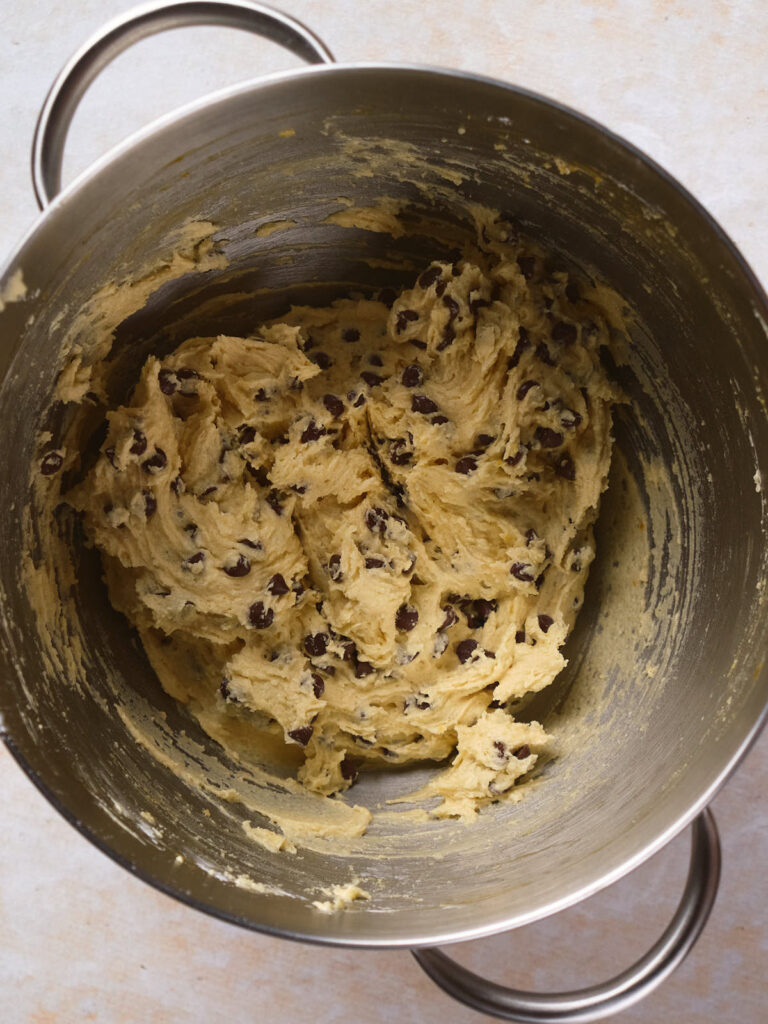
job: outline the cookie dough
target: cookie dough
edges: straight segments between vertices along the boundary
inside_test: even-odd
[[[592,527],[610,463],[612,387],[601,365],[599,350],[610,341],[607,316],[589,282],[557,268],[533,245],[512,240],[500,224],[486,226],[484,244],[456,262],[432,262],[402,294],[385,290],[375,299],[341,299],[328,308],[296,308],[246,337],[191,338],[165,359],[148,358],[130,403],[108,413],[108,432],[92,471],[67,499],[83,514],[87,537],[101,552],[112,603],[135,625],[163,687],[192,711],[212,735],[236,734],[241,746],[270,744],[308,789],[328,797],[352,786],[360,770],[419,762],[445,763],[414,798],[435,797],[432,815],[472,817],[482,805],[513,795],[516,781],[532,769],[548,738],[540,723],[515,720],[508,704],[551,683],[565,663],[560,649],[577,615],[593,550]]]

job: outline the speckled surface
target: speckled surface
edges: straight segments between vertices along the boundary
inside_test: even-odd
[[[79,837],[47,804],[0,746],[0,1002],[4,1024],[161,1024],[266,1020],[375,1023],[403,1020],[462,1024],[482,1019],[436,991],[406,953],[333,950],[293,944],[243,932],[185,908],[132,878]],[[735,240],[762,280],[768,282],[768,234],[763,231],[765,169],[768,164],[768,88],[765,77],[768,6],[760,0],[584,0],[567,3],[557,0],[457,0],[450,4],[337,0],[285,0],[283,7],[317,30],[340,60],[398,60],[456,66],[517,82],[584,110],[638,144],[675,174],[703,201]],[[765,866],[768,861],[768,735],[764,735],[714,804],[723,836],[724,866],[721,890],[711,921],[690,958],[660,990],[620,1018],[628,1024],[667,1021],[760,1023],[766,1019],[768,936]],[[630,877],[578,907],[527,929],[453,948],[463,963],[516,986],[563,988],[598,980],[622,968],[657,938],[680,894],[687,860],[687,837],[682,836]],[[130,131],[188,99],[259,73],[291,66],[293,59],[269,44],[226,30],[197,29],[145,41],[106,72],[87,96],[73,127],[65,173],[75,173]],[[36,114],[51,80],[71,52],[107,18],[129,6],[120,0],[2,0],[0,140],[0,253],[6,254],[36,215],[28,175],[28,149]]]

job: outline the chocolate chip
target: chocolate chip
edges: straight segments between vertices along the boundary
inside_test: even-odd
[[[528,380],[521,384],[517,391],[516,396],[518,401],[522,401],[531,389],[539,384],[537,380]]]
[[[475,443],[478,449],[485,449],[492,444],[496,437],[488,434],[482,433],[477,435],[476,441]]]
[[[509,751],[507,745],[503,741],[499,740],[495,740],[493,745],[498,754],[501,759],[507,760],[509,756]]]
[[[165,452],[160,448],[156,448],[154,454],[143,462],[142,466],[145,471],[149,473],[158,473],[166,467],[167,463],[167,458]]]
[[[458,316],[460,308],[459,305],[454,298],[449,295],[445,295],[442,300],[444,305],[449,309],[449,320],[453,320]]]
[[[516,758],[521,760],[529,757],[531,753],[530,749],[528,745],[523,745],[515,750],[513,754]]]
[[[355,678],[364,678],[371,674],[374,670],[373,665],[364,661],[357,660],[355,663]]]
[[[192,368],[183,368],[176,370],[176,376],[181,380],[200,379],[200,374]]]
[[[235,703],[239,703],[238,699],[231,694],[229,687],[229,680],[224,676],[220,682],[219,691],[223,699]]]
[[[423,383],[423,372],[420,366],[416,364],[409,364],[403,371],[401,380],[403,385],[409,388],[419,386]]]
[[[181,476],[176,476],[170,485],[171,490],[178,496],[185,490],[185,486]]]
[[[348,328],[342,331],[342,341],[349,343],[353,343],[360,340],[360,331],[355,328]]]
[[[343,574],[340,567],[341,561],[341,555],[337,553],[330,557],[328,565],[328,574],[331,580],[338,582],[343,579]]]
[[[427,289],[441,277],[442,269],[440,266],[432,266],[425,271],[424,271],[418,279],[418,284],[422,289]]]
[[[217,491],[217,485],[213,485],[208,487],[203,491],[201,492],[199,496],[201,499],[209,496],[213,494]]]
[[[156,512],[157,506],[157,502],[155,497],[151,491],[147,490],[143,490],[145,516],[147,520]]]
[[[255,466],[250,463],[246,463],[245,469],[262,487],[269,487],[271,483],[266,468],[262,466]]]
[[[427,343],[418,339],[408,339],[408,343],[420,350],[424,351],[428,348]]]
[[[116,460],[116,452],[114,447],[109,447],[104,450],[105,456],[113,467],[117,471],[118,467]],[[48,453],[54,455],[59,453]],[[55,473],[55,470],[50,471]]]
[[[254,399],[256,402],[263,403],[268,401],[268,396],[267,391],[263,388],[258,388],[254,395]]]
[[[321,657],[326,654],[328,639],[328,634],[322,632],[312,634],[307,634],[304,638],[304,647],[308,656],[313,657]]]
[[[366,525],[371,532],[377,532],[382,535],[386,532],[389,515],[387,511],[380,507],[372,507],[366,512],[365,519]]]
[[[417,624],[419,617],[417,609],[412,605],[404,604],[399,607],[396,614],[395,623],[397,630],[404,632],[412,630]]]
[[[234,564],[222,566],[223,570],[228,576],[235,578],[240,578],[246,576],[250,571],[251,566],[249,561],[244,555],[239,554]]]
[[[348,641],[342,645],[343,653],[343,661],[354,661],[357,656],[357,648],[354,642]]]
[[[289,593],[290,589],[282,575],[276,572],[271,578],[268,583],[266,588],[267,592],[274,596],[281,596]]]
[[[378,295],[378,301],[384,304],[387,308],[391,309],[397,297],[397,294],[394,289],[388,287],[381,290]]]
[[[368,363],[373,366],[379,367],[383,367],[383,361],[380,355],[376,353],[371,353],[367,358]]]
[[[523,582],[534,582],[534,577],[531,564],[526,563],[516,562],[511,565],[510,572],[515,578]]]
[[[514,369],[519,365],[520,359],[524,351],[531,346],[527,331],[522,325],[519,329],[519,335],[513,355],[507,359],[507,369]]]
[[[411,411],[427,415],[438,411],[438,407],[436,403],[425,395],[413,395],[411,401]]]
[[[311,676],[313,692],[316,699],[320,699],[324,692],[325,685],[321,676],[316,673],[312,673]]]
[[[550,354],[549,350],[544,342],[540,342],[537,346],[535,352],[538,359],[547,365],[551,366],[555,366],[555,361]]]
[[[548,615],[544,614],[538,615],[538,620],[539,626],[543,633],[547,633],[550,627],[553,623],[553,618]]]
[[[517,465],[521,460],[524,454],[524,449],[521,447],[514,456],[509,456],[504,458],[504,462],[508,465],[513,466]]]
[[[167,369],[161,369],[158,374],[158,381],[161,392],[167,395],[171,395],[175,393],[177,389],[178,383],[176,375],[171,371]]]
[[[268,628],[272,623],[274,619],[274,609],[265,607],[262,601],[258,601],[251,604],[248,614],[249,623],[253,628],[262,629]]]
[[[182,567],[187,570],[190,570],[192,566],[203,565],[205,561],[205,555],[203,551],[198,551],[182,561]]]
[[[147,447],[147,440],[145,435],[139,430],[135,429],[133,433],[133,442],[129,449],[130,454],[139,455],[144,453]]]
[[[517,644],[526,643],[526,635],[525,630],[518,630],[515,634],[515,641]]]
[[[456,653],[459,660],[462,664],[466,663],[472,656],[478,647],[478,643],[473,639],[469,638],[459,642],[455,647]]]
[[[517,263],[523,276],[527,280],[532,279],[534,275],[536,266],[536,259],[532,256],[521,256],[517,258]]]
[[[477,461],[472,455],[462,457],[455,463],[455,472],[465,475],[469,475],[477,469]]]
[[[441,414],[433,417],[430,421],[433,425],[441,425],[449,422],[448,417]]]
[[[277,515],[282,515],[283,508],[278,491],[273,489],[268,494],[266,499],[267,503]]]
[[[526,545],[529,546],[538,536],[536,532],[532,527],[525,532]]]
[[[251,549],[256,550],[262,550],[262,545],[260,541],[255,542],[247,538],[242,538],[236,542],[243,545]]]
[[[243,424],[238,427],[238,442],[243,445],[252,443],[256,437],[256,429],[253,425]]]
[[[470,301],[469,306],[472,313],[476,316],[481,308],[490,306],[490,302],[482,297],[478,297]]]
[[[372,371],[361,371],[360,376],[365,383],[370,387],[375,387],[382,384],[385,379]]]
[[[356,763],[352,759],[345,755],[340,764],[340,771],[343,778],[348,781],[353,781],[357,778],[358,770]]]
[[[571,457],[564,453],[558,460],[555,465],[555,470],[556,474],[569,481],[575,481],[576,472],[574,463]]]
[[[61,469],[64,461],[63,457],[59,452],[51,451],[42,458],[40,465],[40,470],[43,475],[48,476],[53,475]],[[114,455],[114,449],[112,451]]]
[[[413,454],[409,447],[409,443],[403,438],[397,438],[391,444],[389,450],[389,457],[392,463],[396,465],[405,465],[409,463]]]
[[[365,557],[365,569],[372,569],[384,567],[385,563],[383,560],[375,557]]]
[[[364,394],[361,393],[354,402],[354,407],[359,408],[363,406],[366,402],[366,398]]]
[[[419,320],[419,315],[415,310],[409,309],[405,309],[398,312],[396,319],[396,333],[401,334],[406,328],[409,322],[413,322]]]
[[[295,376],[290,380],[288,387],[289,391],[302,391],[304,387],[303,381],[299,378]]]
[[[554,323],[551,329],[551,336],[554,341],[567,345],[574,343],[577,338],[577,328],[575,324],[560,320]]]
[[[561,413],[560,422],[563,427],[569,429],[573,429],[579,426],[582,421],[582,416],[577,412],[566,409]]]
[[[445,618],[439,628],[440,633],[448,629],[458,622],[458,616],[452,605],[446,605],[441,608],[445,614]]]
[[[318,351],[316,352],[312,352],[308,359],[322,370],[328,370],[333,365],[333,361],[328,354],[322,351]]]
[[[535,438],[540,444],[542,448],[556,448],[563,444],[564,438],[562,434],[547,427],[538,426],[535,431]]]
[[[462,606],[468,625],[470,629],[478,629],[485,625],[491,613],[497,611],[497,602],[485,599],[476,599],[472,601],[464,602]]]
[[[307,725],[288,731],[287,735],[302,746],[306,746],[312,736],[313,730],[312,726]]]
[[[445,326],[441,340],[436,347],[438,351],[443,351],[451,345],[455,339],[456,333],[452,325],[450,323]]]
[[[327,433],[324,427],[318,426],[314,419],[312,419],[301,434],[300,439],[301,443],[309,443],[317,440]]]

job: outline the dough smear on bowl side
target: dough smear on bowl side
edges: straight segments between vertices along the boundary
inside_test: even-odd
[[[385,289],[376,299],[343,299],[324,309],[297,307],[245,337],[190,338],[164,359],[149,357],[129,403],[108,413],[108,432],[93,468],[65,499],[83,515],[87,539],[100,550],[112,604],[135,625],[164,689],[190,709],[214,737],[237,735],[239,744],[279,743],[306,789],[328,797],[352,787],[360,769],[444,761],[414,798],[437,797],[431,815],[471,817],[485,804],[515,796],[515,783],[532,769],[548,738],[540,723],[515,721],[507,703],[550,685],[565,663],[559,650],[576,618],[594,551],[592,529],[611,459],[611,406],[618,396],[602,367],[599,350],[610,343],[609,314],[591,284],[551,265],[538,246],[506,239],[504,225],[486,224],[487,245],[454,262],[433,262],[400,295]]]

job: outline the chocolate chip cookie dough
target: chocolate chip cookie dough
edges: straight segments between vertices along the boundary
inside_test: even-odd
[[[486,225],[483,246],[454,263],[434,262],[400,295],[385,290],[375,299],[343,299],[324,309],[298,308],[244,337],[191,338],[165,359],[148,358],[130,403],[109,413],[109,429],[96,464],[67,500],[83,513],[87,537],[101,552],[112,603],[135,625],[164,688],[188,707],[214,736],[234,729],[242,742],[284,744],[304,787],[330,796],[352,786],[360,770],[419,762],[442,763],[418,798],[429,798],[432,815],[472,817],[484,804],[514,795],[515,782],[531,770],[548,738],[540,723],[516,721],[507,704],[551,683],[565,663],[560,648],[576,619],[593,550],[592,528],[610,464],[613,390],[601,366],[598,350],[610,340],[606,312],[588,282],[553,267],[537,247],[510,240],[499,223]]]

